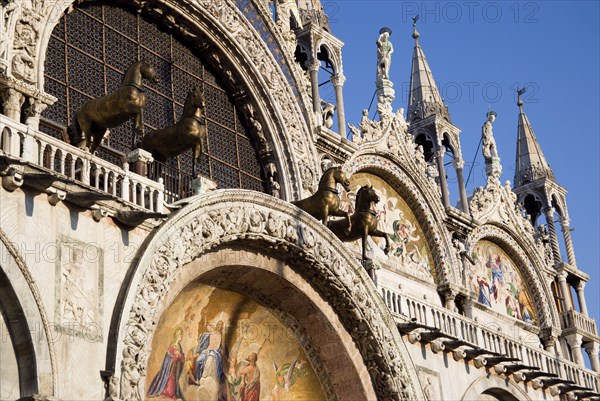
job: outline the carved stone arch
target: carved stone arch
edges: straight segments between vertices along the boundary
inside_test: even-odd
[[[445,131],[444,130],[441,136],[441,142],[443,146],[450,149],[450,150],[455,157],[460,157],[460,148],[459,144],[455,143],[455,141],[453,137],[449,132]]]
[[[461,399],[461,401],[481,400],[481,395],[491,395],[504,401],[531,401],[532,399],[512,381],[495,376],[486,376],[476,379],[468,388]]]
[[[324,299],[335,311],[346,333],[351,336],[370,377],[377,399],[405,400],[422,399],[413,364],[390,314],[367,275],[352,255],[332,233],[311,217],[290,204],[256,192],[240,190],[221,190],[195,198],[188,206],[173,214],[167,222],[145,242],[121,289],[120,301],[115,308],[108,343],[106,368],[121,377],[121,399],[140,399],[139,388],[144,386],[150,337],[172,286],[188,271],[186,266],[211,251],[226,247],[250,249],[284,262]],[[224,261],[223,266],[232,264]],[[131,380],[138,377],[142,380]]]
[[[466,240],[466,244],[467,249],[473,249],[478,242],[483,239],[491,241],[501,247],[518,265],[519,272],[530,291],[534,304],[540,327],[560,326],[560,322],[556,308],[553,302],[547,301],[553,299],[553,295],[545,280],[543,273],[543,262],[536,253],[528,249],[526,245],[516,240],[517,237],[506,228],[502,228],[489,224],[485,224],[478,227],[469,234]]]
[[[532,191],[527,191],[520,194],[517,201],[525,210],[531,217],[531,223],[535,228],[538,218],[542,215],[545,201],[542,196],[536,191],[530,190]]]
[[[492,395],[502,400],[521,401],[531,401],[531,398],[512,381],[495,376],[488,377],[482,377],[475,380],[469,387],[461,399],[463,401],[476,400],[481,398],[481,395]]]
[[[550,205],[555,208],[556,213],[559,215],[561,219],[565,218],[569,218],[568,217],[566,206],[563,201],[563,197],[558,191],[552,190],[550,193],[550,200],[549,205]]]
[[[21,397],[31,396],[35,394],[41,394],[45,396],[57,396],[57,374],[55,350],[52,340],[54,337],[51,325],[46,313],[40,292],[30,272],[18,250],[10,241],[4,231],[0,230],[0,253],[3,257],[0,266],[0,309],[7,314],[6,322],[15,350],[19,374],[19,384]],[[32,337],[32,333],[38,332],[36,336]]]
[[[266,155],[278,164],[283,199],[296,199],[314,185],[318,163],[317,152],[306,120],[301,111],[301,107],[279,65],[261,38],[259,34],[231,0],[218,1],[202,0],[194,4],[178,0],[160,0],[151,4],[147,2],[128,2],[129,7],[133,6],[164,23],[169,28],[186,38],[198,48],[204,48],[216,55],[209,60],[223,71],[223,83],[231,92],[231,97],[244,108],[249,104],[262,126],[271,149]],[[46,51],[51,33],[60,18],[47,19],[40,40],[40,57],[37,68],[40,75],[38,86],[43,89],[43,73]],[[59,17],[74,4],[75,0],[60,0],[48,13]],[[79,2],[93,2],[98,0],[82,0]]]
[[[325,40],[320,40],[317,44],[315,50],[317,54],[321,52],[321,48],[324,48],[327,52],[329,56],[329,59],[332,65],[334,75],[342,72],[342,63],[340,55],[336,51],[331,48]]]
[[[425,233],[428,245],[433,255],[438,282],[438,286],[445,286],[451,283],[460,283],[460,275],[456,268],[459,264],[452,251],[451,238],[445,227],[441,213],[432,206],[440,203],[437,199],[432,199],[424,193],[416,183],[411,174],[401,168],[399,163],[390,156],[385,157],[378,153],[364,153],[351,159],[345,166],[345,170],[349,176],[358,172],[371,172],[386,180],[404,199],[408,203]]]
[[[414,141],[416,145],[421,145],[422,147],[425,160],[429,162],[432,158],[436,150],[438,145],[433,134],[428,130],[422,127],[413,132]]]

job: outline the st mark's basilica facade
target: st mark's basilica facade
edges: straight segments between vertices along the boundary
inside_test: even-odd
[[[584,289],[588,276],[578,269],[571,237],[565,189],[555,180],[519,98],[514,114],[518,116],[517,166],[512,184],[499,182],[502,170],[493,135],[495,112],[489,111],[481,133],[487,185],[467,194],[459,131],[440,95],[419,41],[418,18],[414,18],[414,44],[407,109],[392,110],[395,89],[388,73],[393,49],[387,27],[377,34],[376,118],[352,116],[355,125],[345,123],[342,42],[334,36],[319,0],[115,0],[3,0],[0,22],[0,258],[0,398],[31,400],[412,400],[588,400],[600,398],[597,328],[587,311]],[[321,100],[319,85],[327,78],[335,95],[335,105]],[[459,194],[459,204],[450,205],[450,192]],[[446,180],[450,168],[458,183]]]

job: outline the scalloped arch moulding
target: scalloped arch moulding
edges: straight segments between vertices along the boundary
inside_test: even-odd
[[[130,5],[156,18],[168,27],[178,32],[197,48],[210,52],[209,59],[227,86],[235,90],[232,96],[240,101],[247,113],[259,122],[272,153],[278,163],[282,197],[289,200],[298,198],[311,192],[315,188],[319,163],[309,127],[311,122],[306,120],[299,104],[284,74],[260,35],[231,0],[214,1],[210,0],[183,1],[179,0],[142,1],[133,0]],[[10,78],[32,88],[30,92],[43,93],[44,83],[44,62],[51,33],[65,11],[78,2],[71,0],[59,0],[55,2],[47,2],[40,0],[22,1],[10,17],[13,22],[9,29],[16,33],[20,25],[26,25],[34,41],[28,53],[32,55],[33,68],[30,80],[10,76],[11,69],[6,70]],[[10,60],[18,54],[19,46],[14,34],[3,39],[3,46],[7,47],[6,59]],[[296,67],[289,70],[296,82],[303,82]],[[79,2],[93,2],[96,0],[84,0]]]
[[[120,398],[124,400],[141,399],[146,383],[146,367],[154,330],[171,297],[194,280],[207,280],[210,285],[233,288],[243,292],[245,288],[231,287],[236,280],[212,274],[220,263],[193,263],[210,252],[221,251],[227,246],[229,254],[245,250],[279,260],[279,267],[272,272],[297,288],[305,285],[311,288],[299,294],[309,294],[312,290],[331,306],[336,318],[327,320],[335,327],[334,319],[339,319],[342,335],[350,339],[359,354],[356,372],[368,372],[368,385],[361,387],[368,400],[369,393],[382,400],[407,400],[422,399],[421,391],[410,356],[396,329],[392,318],[367,275],[355,258],[333,234],[314,219],[292,205],[269,196],[241,190],[221,190],[193,198],[187,206],[172,215],[168,221],[147,240],[124,286],[128,290],[123,303],[115,308],[107,353],[107,370],[115,371],[115,376],[120,378]],[[327,376],[320,381],[329,399],[352,399],[342,386],[329,387],[328,380],[339,383],[335,372],[326,368]],[[268,297],[274,293],[270,288],[258,302],[277,304]],[[301,278],[301,283],[293,283],[286,271]],[[223,262],[221,267],[231,266],[232,262]],[[257,293],[246,288],[247,296]],[[314,360],[324,359],[322,355],[318,355]],[[344,369],[354,369],[345,363]],[[238,271],[245,271],[241,265]]]

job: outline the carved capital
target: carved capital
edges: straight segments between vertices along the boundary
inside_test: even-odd
[[[307,61],[306,61],[305,65],[308,70],[312,72],[318,72],[321,66],[321,62],[317,59],[312,59]]]
[[[568,273],[565,271],[559,271],[561,272],[557,273],[557,278],[560,283],[566,283],[566,280],[568,276]]]
[[[26,115],[28,118],[31,117],[35,117],[39,118],[39,117],[43,111],[45,111],[48,106],[47,104],[40,100],[32,97],[31,96],[28,100],[28,106],[26,110]]]
[[[595,356],[596,357],[598,356],[599,352],[600,346],[598,343],[594,342],[587,342],[582,345],[590,357],[591,358]]]
[[[465,162],[464,161],[462,158],[456,158],[452,160],[452,165],[453,163],[454,168],[458,170],[459,168],[461,171],[464,167]]]
[[[565,335],[565,339],[568,344],[571,348],[581,348],[582,346],[582,342],[583,338],[581,334],[575,333],[574,334],[570,334],[566,336]]]
[[[23,104],[25,100],[25,96],[20,92],[15,89],[11,88],[7,88],[1,92],[2,97],[4,110],[4,114],[8,117],[19,122],[20,118],[20,111]]]
[[[344,74],[343,73],[339,73],[331,76],[331,81],[334,87],[335,86],[342,86],[345,84],[346,80],[346,78]]]

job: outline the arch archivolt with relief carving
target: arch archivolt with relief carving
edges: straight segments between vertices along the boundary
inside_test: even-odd
[[[285,309],[285,302],[276,299],[276,286],[261,289],[248,282],[241,284],[240,277],[254,271],[269,270],[269,264],[239,258],[245,250],[276,261],[271,272],[288,285],[297,288],[297,295],[302,302],[327,305],[336,317],[322,316],[327,326],[340,327],[337,342],[346,355],[352,355],[351,349],[356,348],[350,363],[331,368],[327,356],[319,350],[311,362],[318,367],[321,362],[327,373],[320,381],[325,391],[336,388],[328,399],[355,399],[339,384],[342,376],[359,377],[366,374],[371,380],[361,381],[362,396],[366,399],[421,399],[420,389],[410,357],[390,314],[367,275],[354,257],[333,234],[314,219],[288,203],[255,192],[238,190],[223,190],[200,196],[172,216],[146,243],[122,290],[127,292],[123,302],[115,308],[111,330],[115,337],[108,339],[107,368],[121,378],[121,399],[137,399],[143,392],[150,344],[157,323],[173,298],[184,287],[195,280],[220,288],[231,289],[245,293],[264,305]],[[296,318],[304,330],[308,330],[309,324],[302,324],[301,311]],[[293,307],[283,311],[291,315],[298,313],[299,308]],[[313,347],[319,343],[316,333],[311,339]],[[256,278],[255,282],[272,283]],[[297,334],[302,345],[302,334]],[[328,383],[339,383],[331,388]]]

